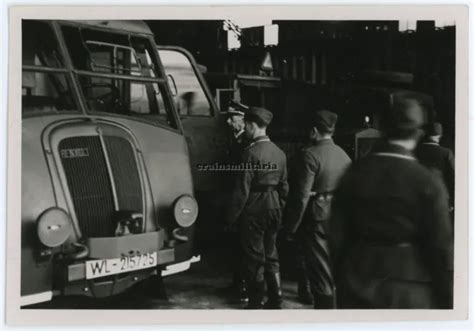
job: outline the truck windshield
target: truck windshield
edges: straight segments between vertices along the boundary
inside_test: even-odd
[[[51,26],[49,23],[35,20],[23,20],[22,27],[22,115],[48,112],[55,113],[69,111],[78,111],[73,97],[71,91],[69,78],[67,77],[63,59],[60,54],[58,44]]]
[[[90,112],[107,113],[135,117],[173,128],[177,128],[171,109],[171,103],[166,96],[166,81],[157,63],[152,60],[151,45],[147,38],[137,36],[99,31],[87,28],[66,25],[62,27],[63,35],[79,80],[80,86]]]

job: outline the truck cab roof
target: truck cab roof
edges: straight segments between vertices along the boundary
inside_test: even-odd
[[[124,31],[134,33],[143,34],[147,34],[151,35],[153,34],[149,27],[145,22],[138,20],[72,20],[70,21],[66,21],[81,25],[105,29]]]

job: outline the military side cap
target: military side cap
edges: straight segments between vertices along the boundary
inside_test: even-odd
[[[245,115],[245,111],[250,107],[248,107],[241,103],[234,100],[231,100],[229,103],[229,107],[227,113],[230,115],[238,115],[243,116]]]
[[[313,119],[313,123],[316,127],[322,131],[329,133],[330,133],[334,132],[338,117],[337,114],[327,110],[319,110],[314,113]]]
[[[258,107],[250,107],[245,113],[245,115],[244,120],[252,122],[256,122],[258,124],[262,124],[266,126],[268,126],[271,122],[273,118],[273,114],[268,110],[264,108]]]
[[[433,122],[428,124],[425,129],[427,135],[432,136],[439,136],[443,135],[443,128],[441,123],[437,122]]]

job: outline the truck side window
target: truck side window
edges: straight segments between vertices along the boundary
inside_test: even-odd
[[[191,62],[186,55],[176,50],[168,50],[160,49],[159,54],[166,72],[169,76],[169,80],[172,91],[176,88],[176,92],[174,96],[175,105],[180,115],[191,116],[212,116],[212,113],[210,104],[199,81]]]

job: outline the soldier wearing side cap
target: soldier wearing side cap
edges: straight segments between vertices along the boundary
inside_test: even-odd
[[[355,163],[341,181],[333,201],[333,215],[330,222],[330,245],[333,258],[339,308],[362,309],[452,308],[453,276],[453,232],[448,212],[447,193],[441,182],[416,160],[413,153],[421,134],[424,117],[423,109],[415,98],[397,99],[384,122],[386,141],[369,155]]]
[[[316,112],[313,116],[309,130],[310,146],[302,150],[299,160],[296,164],[295,181],[291,183],[289,197],[285,211],[284,224],[288,239],[292,240],[295,234],[298,234],[294,239],[298,241],[304,261],[305,270],[301,270],[304,274],[300,274],[299,292],[303,291],[301,278],[308,278],[311,292],[313,297],[314,309],[328,309],[335,308],[334,284],[330,264],[327,237],[327,222],[330,217],[332,196],[340,179],[351,164],[349,156],[338,146],[334,142],[332,138],[337,120],[337,114],[326,110]]]
[[[270,123],[273,116],[271,112],[263,108],[251,107],[245,114],[245,134],[250,143],[244,151],[242,159],[245,169],[237,172],[234,189],[228,210],[227,225],[232,226],[238,223],[243,253],[243,266],[248,285],[249,297],[249,303],[247,308],[254,309],[268,308],[273,309],[281,308],[282,298],[278,256],[276,246],[276,238],[281,222],[281,215],[288,191],[286,155],[269,138],[266,134],[266,128]],[[265,281],[267,285],[268,301],[263,304]]]
[[[425,136],[422,142],[417,146],[416,155],[419,161],[443,181],[449,194],[450,202],[450,206],[453,206],[454,202],[454,157],[452,151],[448,148],[440,146],[440,141],[443,135],[443,128],[441,124],[442,123],[435,122],[428,124],[425,128]]]

